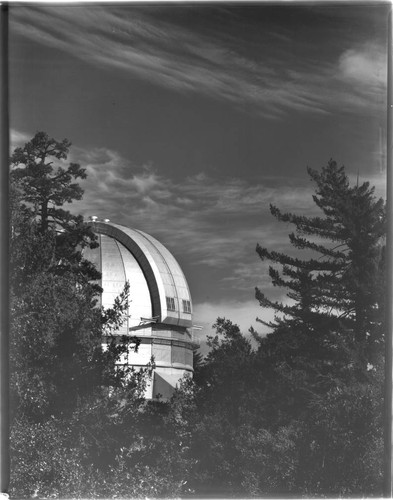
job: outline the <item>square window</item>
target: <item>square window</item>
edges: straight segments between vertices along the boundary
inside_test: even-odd
[[[167,309],[171,311],[175,311],[176,310],[175,305],[175,301],[173,297],[166,297],[167,307]]]
[[[186,313],[191,314],[191,304],[189,300],[183,300],[183,312]]]

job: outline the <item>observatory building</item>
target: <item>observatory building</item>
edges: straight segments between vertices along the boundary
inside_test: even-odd
[[[141,341],[137,354],[131,349],[120,362],[137,368],[146,366],[154,355],[155,369],[146,393],[146,398],[154,398],[159,394],[164,398],[170,398],[177,383],[186,373],[193,374],[193,349],[197,345],[193,342],[192,323],[192,304],[188,284],[179,265],[171,253],[157,240],[141,231],[114,224],[106,220],[102,222],[92,217],[91,225],[98,238],[99,248],[85,251],[84,256],[96,265],[102,276],[100,285],[103,289],[101,305],[106,308],[113,307],[114,299],[123,291],[125,283],[129,281],[130,289],[128,318],[117,333],[121,335],[137,336]]]

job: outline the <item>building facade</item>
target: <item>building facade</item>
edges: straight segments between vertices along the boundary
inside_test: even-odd
[[[99,248],[86,250],[84,256],[95,264],[102,275],[100,285],[103,289],[101,305],[106,308],[113,307],[114,300],[122,292],[127,281],[130,285],[130,292],[128,317],[117,334],[139,337],[140,343],[137,353],[131,348],[123,357],[120,362],[137,368],[146,366],[154,356],[155,367],[152,379],[147,389],[146,398],[154,398],[160,395],[165,399],[171,396],[179,380],[186,374],[193,374],[193,349],[196,345],[193,339],[192,320],[192,303],[189,288],[183,272],[173,255],[156,239],[143,232],[106,221],[98,221],[93,216],[91,224],[99,242]]]

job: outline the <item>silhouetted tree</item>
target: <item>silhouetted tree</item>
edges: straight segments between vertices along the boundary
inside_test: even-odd
[[[39,217],[41,230],[46,231],[49,225],[55,223],[65,228],[75,223],[75,217],[60,208],[66,203],[81,199],[83,194],[82,188],[72,180],[86,179],[86,171],[76,163],[70,163],[66,169],[63,164],[67,157],[71,143],[66,139],[60,142],[48,136],[45,132],[39,132],[22,148],[16,148],[11,158],[11,180],[18,183],[23,194],[23,200],[28,203],[34,214]]]
[[[291,256],[257,246],[257,251],[261,259],[281,265],[281,272],[273,266],[268,267],[273,285],[288,290],[287,297],[292,300],[290,304],[270,300],[258,288],[255,294],[262,307],[273,308],[277,313],[275,321],[267,324],[274,329],[284,326],[304,325],[308,330],[338,332],[348,338],[348,343],[356,347],[365,367],[376,344],[380,344],[382,336],[382,312],[384,305],[383,287],[384,277],[384,240],[386,228],[385,204],[382,199],[374,198],[374,190],[367,182],[351,187],[343,166],[339,168],[334,160],[330,160],[320,173],[308,168],[309,177],[316,183],[316,193],[312,198],[324,216],[311,217],[282,212],[271,204],[271,214],[280,221],[293,224],[296,230],[289,235],[290,242],[305,258]]]

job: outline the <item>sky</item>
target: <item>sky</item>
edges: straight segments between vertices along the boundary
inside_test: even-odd
[[[255,298],[255,286],[272,298],[285,300],[282,290],[272,289],[265,264],[255,252],[257,243],[270,249],[291,253],[288,235],[292,228],[277,222],[270,214],[270,203],[285,211],[306,215],[317,213],[312,200],[313,188],[305,168],[322,169],[331,158],[344,165],[351,180],[369,180],[379,196],[385,196],[386,172],[387,15],[391,4],[374,2],[362,3],[197,3],[11,4],[9,14],[10,128],[12,149],[30,140],[37,131],[44,131],[59,141],[67,137],[72,143],[68,160],[82,164],[89,177],[80,183],[85,191],[84,198],[68,207],[74,213],[97,216],[152,234],[172,252],[184,271],[191,290],[195,323],[204,327],[200,336],[213,334],[212,325],[218,316],[232,320],[245,332],[252,326],[261,333],[267,331],[255,318],[272,319],[272,312],[261,308]]]

